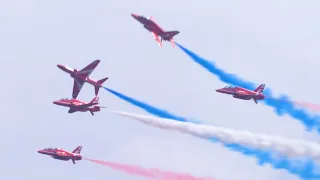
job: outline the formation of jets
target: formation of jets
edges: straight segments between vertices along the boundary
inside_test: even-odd
[[[69,107],[69,109],[68,113],[81,112],[85,112],[89,111],[94,116],[94,112],[98,112],[101,108],[105,108],[102,106],[96,106],[99,104],[98,100],[99,100],[98,96],[99,90],[102,86],[102,84],[109,78],[107,77],[97,81],[92,79],[89,77],[94,70],[98,65],[100,62],[100,60],[96,60],[91,63],[82,69],[80,70],[75,69],[62,65],[58,64],[57,67],[69,74],[74,79],[72,95],[72,99],[65,98],[53,102],[54,104],[62,106]],[[95,95],[94,99],[90,102],[86,103],[77,99],[76,99],[83,86],[85,82],[86,82],[94,86],[95,90]]]
[[[72,77],[74,82],[73,84],[72,97],[71,99],[65,98],[59,100],[53,101],[53,103],[60,106],[69,107],[68,113],[81,112],[89,112],[94,116],[94,112],[98,112],[102,108],[106,108],[99,105],[99,98],[98,96],[99,90],[104,82],[109,79],[108,77],[98,80],[94,80],[89,77],[94,70],[100,62],[100,60],[96,60],[80,70],[75,69],[62,65],[58,64],[57,67],[63,71],[67,73]],[[173,37],[181,32],[177,31],[164,31],[160,26],[156,24],[152,17],[145,17],[141,15],[131,14],[131,16],[142,24],[144,28],[148,30],[153,36],[156,41],[161,48],[162,46],[162,41],[170,41],[175,48]],[[253,100],[257,105],[257,101],[265,99],[263,92],[266,84],[262,84],[254,90],[249,90],[242,87],[232,86],[227,86],[220,89],[216,89],[217,92],[231,95],[235,98],[245,100]],[[82,156],[80,154],[82,147],[83,146],[79,146],[71,152],[66,151],[61,148],[46,148],[38,151],[38,153],[50,156],[55,159],[66,161],[72,160],[73,164],[77,161],[82,160]],[[87,103],[79,100],[77,98],[81,90],[85,83],[91,84],[94,88],[95,97],[91,101]]]

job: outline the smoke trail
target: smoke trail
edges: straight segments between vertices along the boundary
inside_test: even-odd
[[[247,156],[251,156],[255,157],[258,161],[258,165],[263,165],[269,162],[274,168],[279,169],[285,169],[292,174],[297,175],[302,178],[311,178],[319,176],[314,173],[316,167],[314,163],[310,160],[301,162],[302,161],[292,160],[281,157],[274,157],[274,153],[259,151],[261,150],[252,149],[236,144],[224,144],[229,150],[239,152]],[[172,119],[183,122],[192,122],[185,118],[174,115],[168,112],[152,106],[146,103],[140,101],[116,91],[106,88],[104,88],[116,96],[136,106],[141,108],[150,113],[157,116],[164,118]],[[217,139],[210,138],[209,141],[213,142],[217,142]]]
[[[274,151],[279,153],[285,156],[296,158],[301,157],[310,157],[316,159],[320,159],[320,144],[305,141],[297,140],[288,140],[282,137],[278,136],[269,136],[265,134],[255,134],[245,131],[237,131],[230,129],[212,126],[195,124],[188,122],[183,122],[173,121],[169,119],[159,118],[124,112],[114,111],[116,113],[122,116],[128,117],[139,121],[143,123],[164,129],[175,130],[197,136],[205,138],[216,138],[220,141],[225,144],[240,144],[244,146],[269,151]]]
[[[151,106],[147,104],[130,97],[120,93],[114,90],[104,87],[104,89],[105,89],[114,95],[120,98],[125,101],[130,103],[135,106],[139,107],[152,114],[155,115],[165,118],[173,119],[185,122],[186,121],[185,118],[173,115],[168,112],[164,110],[159,109]]]
[[[294,108],[294,103],[290,102],[288,98],[284,96],[279,99],[271,98],[266,98],[264,101],[267,105],[273,107],[278,115],[280,116],[286,113],[292,117],[299,120],[310,130],[315,127],[319,133],[320,131],[320,125],[319,116],[315,117],[311,117],[306,111],[299,109]],[[220,80],[226,83],[235,85],[250,89],[255,89],[256,87],[253,83],[244,81],[235,75],[227,73],[217,67],[214,63],[207,60],[201,57],[177,43],[176,43],[178,47],[188,55],[190,56],[192,60],[207,70],[214,75],[218,76]],[[272,97],[272,92],[266,89],[265,93],[268,97]]]
[[[297,101],[293,102],[296,106],[304,108],[306,108],[311,111],[318,112],[320,111],[320,105],[318,104],[309,103],[303,102],[295,102]]]
[[[138,175],[151,179],[157,179],[174,180],[178,180],[176,179],[183,180],[215,180],[212,178],[206,177],[208,178],[200,177],[195,177],[189,174],[183,173],[171,172],[165,171],[158,169],[148,169],[133,165],[121,164],[113,162],[104,161],[89,159],[85,159],[92,162],[98,164],[109,167],[110,168],[124,172],[134,175]]]

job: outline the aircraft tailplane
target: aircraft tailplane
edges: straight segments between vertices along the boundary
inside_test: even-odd
[[[167,37],[167,39],[171,39],[176,35],[180,33],[179,31],[167,31],[165,32],[164,32],[163,36]]]
[[[99,85],[103,86],[102,85],[107,79],[108,81],[108,77],[107,77],[105,78],[104,78],[100,80],[96,81],[98,82],[98,86],[95,86],[95,95],[98,95],[100,87]]]
[[[173,37],[181,32],[178,31],[168,31],[164,32],[161,36],[161,42],[163,38],[163,40],[165,40],[170,41],[173,47],[175,47],[175,44],[173,38]]]

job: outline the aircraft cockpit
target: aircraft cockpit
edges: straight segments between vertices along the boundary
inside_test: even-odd
[[[231,86],[226,86],[224,87],[225,89],[234,88],[234,87],[230,85]]]
[[[45,148],[45,150],[53,150],[55,149],[51,147],[49,148]]]
[[[61,100],[71,100],[68,98],[61,98]]]

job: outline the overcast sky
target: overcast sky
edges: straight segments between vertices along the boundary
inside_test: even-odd
[[[306,132],[301,123],[286,116],[278,117],[271,109],[261,103],[257,105],[250,101],[241,101],[226,95],[218,94],[214,90],[226,85],[196,64],[178,48],[172,48],[171,43],[165,42],[162,49],[158,47],[151,34],[130,16],[130,12],[152,17],[164,30],[179,30],[180,34],[174,37],[176,41],[200,55],[215,62],[220,67],[229,72],[235,73],[244,79],[260,84],[264,83],[278,93],[285,93],[297,101],[318,102],[320,31],[319,21],[320,3],[315,0],[274,0],[266,1],[242,0],[229,0],[225,1],[211,0],[190,1],[174,0],[151,1],[147,0],[95,0],[87,1],[65,0],[2,0],[0,4],[0,49],[2,87],[1,91],[0,140],[0,179],[18,180],[23,179],[72,179],[85,180],[89,179],[139,180],[144,178],[135,177],[84,161],[80,161],[75,165],[70,162],[59,161],[37,153],[38,149],[49,147],[60,147],[71,151],[79,145],[83,146],[82,155],[96,159],[139,165],[144,167],[159,168],[170,171],[186,172],[199,176],[212,176],[222,180],[295,180],[300,179],[282,170],[276,170],[268,166],[260,167],[255,159],[227,149],[219,145],[187,135],[156,129],[110,113],[105,109],[92,116],[88,113],[67,114],[68,109],[54,105],[52,101],[65,97],[71,97],[73,82],[69,75],[57,68],[56,64],[63,64],[80,70],[95,59],[101,59],[101,63],[91,75],[92,79],[110,78],[104,85],[120,92],[171,112],[207,123],[235,129],[283,136],[289,138],[319,140],[316,134]],[[115,97],[102,88],[99,93],[101,105],[130,112],[147,114],[147,113]],[[77,98],[84,101],[90,101],[94,95],[94,88],[86,83]]]

